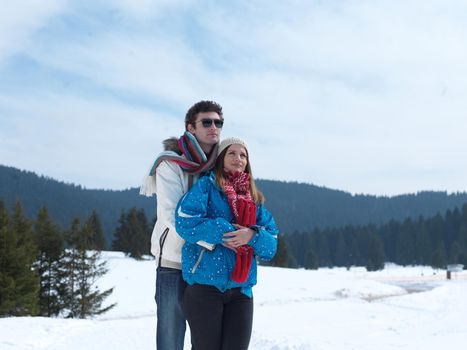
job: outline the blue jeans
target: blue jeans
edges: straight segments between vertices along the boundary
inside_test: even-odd
[[[182,308],[183,296],[186,284],[182,278],[182,272],[176,269],[161,267],[157,267],[156,290],[155,298],[157,306],[157,350],[183,350],[186,325],[186,320]]]

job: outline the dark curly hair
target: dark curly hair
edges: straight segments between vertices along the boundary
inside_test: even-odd
[[[185,124],[186,130],[190,124],[194,126],[198,113],[203,112],[216,112],[223,121],[222,107],[217,103],[213,101],[199,101],[189,108],[186,114],[185,120]]]

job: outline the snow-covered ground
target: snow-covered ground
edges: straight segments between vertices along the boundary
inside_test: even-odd
[[[389,265],[382,271],[368,273],[364,268],[340,269],[322,269],[315,271],[260,267],[258,284],[254,289],[255,307],[254,326],[250,350],[306,349],[315,350],[356,349],[360,350],[419,349],[467,349],[467,271],[455,274],[450,282],[445,279],[445,271],[435,271],[427,267],[411,267],[405,268]],[[32,317],[6,318],[0,319],[0,350],[7,350],[79,350],[105,349],[120,350],[155,349],[155,306],[154,301],[155,261],[136,261],[125,257],[119,253],[105,253],[110,271],[100,282],[101,288],[116,287],[108,302],[118,302],[117,306],[108,313],[94,319],[82,320]],[[188,333],[185,349],[190,349]]]

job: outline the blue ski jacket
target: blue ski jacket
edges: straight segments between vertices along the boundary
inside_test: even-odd
[[[247,281],[240,284],[231,280],[230,276],[234,268],[236,256],[235,252],[228,248],[222,246],[223,234],[237,230],[232,224],[234,220],[227,198],[216,182],[214,174],[212,171],[208,176],[201,177],[191,189],[181,199],[175,212],[176,231],[185,241],[182,251],[182,272],[184,280],[189,284],[203,284],[217,287],[222,292],[228,289],[240,287],[242,292],[252,298],[252,287],[257,283],[257,263],[254,257]],[[257,225],[250,227],[257,232],[248,244],[254,249],[255,255],[265,260],[271,260],[276,253],[278,229],[271,214],[262,204],[257,204]],[[198,245],[199,240],[215,245],[212,250]]]

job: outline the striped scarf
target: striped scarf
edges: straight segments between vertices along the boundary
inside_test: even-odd
[[[209,171],[213,168],[217,157],[218,144],[215,145],[208,158],[200,146],[195,136],[186,130],[185,133],[178,140],[178,146],[182,153],[182,156],[173,151],[165,151],[161,152],[153,164],[140,189],[140,194],[143,195],[150,196],[156,193],[156,170],[159,164],[163,161],[169,161],[174,162],[180,166],[182,170],[191,175],[194,175]]]

